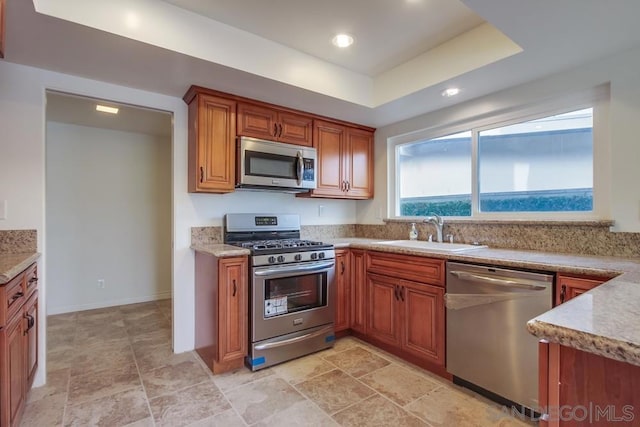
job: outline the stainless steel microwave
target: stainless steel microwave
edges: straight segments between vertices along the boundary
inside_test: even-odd
[[[276,190],[295,192],[301,192],[315,189],[317,184],[317,157],[315,148],[275,142],[246,137],[239,137],[237,154],[238,158],[236,188]]]

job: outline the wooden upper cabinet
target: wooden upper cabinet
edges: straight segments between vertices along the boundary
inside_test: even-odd
[[[0,58],[4,58],[5,46],[5,19],[6,12],[5,10],[6,4],[5,0],[0,0]]]
[[[312,146],[313,142],[312,138],[313,120],[312,116],[307,116],[256,104],[246,103],[240,102],[237,108],[237,129],[238,135],[246,136],[305,146]]]
[[[225,193],[235,191],[235,154],[236,122],[235,118],[236,104],[234,100],[199,93],[189,102],[189,165],[188,188],[189,192]]]
[[[556,283],[556,306],[592,289],[610,279],[607,278],[575,277],[562,275],[558,275]]]
[[[373,197],[373,132],[316,119],[314,123],[314,145],[317,149],[318,161],[318,177],[317,188],[310,193],[310,197],[319,197],[353,199],[368,199]]]
[[[345,158],[348,184],[347,193],[349,198],[368,199],[373,197],[373,151],[374,141],[372,132],[359,129],[347,128],[347,154]]]

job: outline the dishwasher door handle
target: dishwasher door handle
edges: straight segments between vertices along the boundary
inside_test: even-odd
[[[513,278],[499,278],[487,275],[456,270],[450,272],[450,274],[462,280],[465,280],[494,285],[517,289],[523,289],[539,291],[548,289],[548,286],[542,285],[535,281],[525,279]]]

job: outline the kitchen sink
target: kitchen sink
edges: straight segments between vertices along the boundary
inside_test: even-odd
[[[402,248],[419,249],[441,252],[460,252],[484,248],[488,247],[485,245],[473,245],[469,244],[447,243],[434,242],[414,240],[395,240],[393,241],[385,241],[377,242],[377,244],[400,247]]]

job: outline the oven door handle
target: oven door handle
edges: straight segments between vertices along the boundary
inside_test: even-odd
[[[306,265],[296,264],[292,266],[273,267],[265,269],[254,269],[254,275],[262,277],[267,276],[297,275],[297,273],[304,274],[315,272],[319,272],[332,269],[335,265],[334,261],[329,261],[325,262],[318,262],[311,265]]]
[[[312,338],[322,335],[326,334],[328,332],[333,332],[333,324],[328,326],[317,331],[311,332],[300,336],[287,339],[279,341],[260,344],[255,346],[255,350],[266,350],[283,346],[306,340]]]

